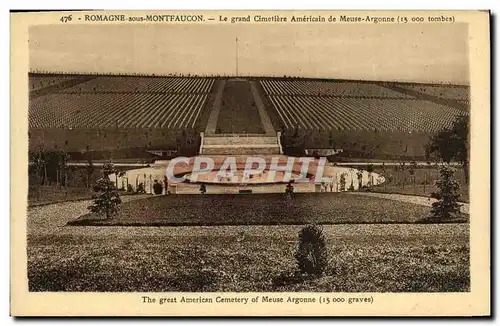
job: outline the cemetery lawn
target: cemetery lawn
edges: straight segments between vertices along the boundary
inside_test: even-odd
[[[145,227],[64,227],[50,234],[32,234],[28,236],[28,274],[30,291],[81,291],[200,292],[209,291],[242,292],[255,291],[276,292],[287,291],[328,292],[461,292],[470,290],[469,257],[469,224],[372,224],[328,225],[323,227],[327,245],[329,265],[324,275],[317,278],[294,275],[296,267],[294,253],[297,248],[300,226],[285,225],[277,226]]]
[[[213,195],[183,195],[159,196],[127,202],[121,205],[120,212],[112,218],[107,220],[93,214],[86,214],[68,223],[70,225],[146,226],[204,226],[227,225],[301,225],[310,223],[329,224],[415,223],[429,216],[430,212],[430,207],[381,198],[354,195],[349,193],[298,193],[293,200],[286,199],[283,194]]]

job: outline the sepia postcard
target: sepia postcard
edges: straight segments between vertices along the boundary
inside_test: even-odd
[[[52,12],[11,12],[11,181],[11,316],[490,316],[490,12],[482,11],[56,11]]]

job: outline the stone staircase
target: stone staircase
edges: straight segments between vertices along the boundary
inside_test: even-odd
[[[200,154],[205,155],[278,155],[282,154],[282,150],[279,138],[280,138],[279,132],[276,136],[264,135],[204,135],[202,132],[201,136],[202,140],[200,148]]]

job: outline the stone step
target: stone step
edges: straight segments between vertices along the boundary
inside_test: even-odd
[[[272,144],[277,145],[278,143],[277,137],[272,137],[205,137],[203,143],[204,146],[213,145],[227,145],[260,144]]]
[[[278,144],[226,144],[208,145],[204,144],[203,148],[225,148],[227,149],[234,148],[279,148]]]
[[[211,145],[207,147],[203,147],[203,155],[273,155],[271,154],[280,155],[280,150],[279,146],[263,145],[258,146],[256,145],[250,145],[246,146],[240,145],[233,145],[229,146],[221,145]]]

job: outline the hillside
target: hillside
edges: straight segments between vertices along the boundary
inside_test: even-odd
[[[246,80],[253,80],[275,129],[286,135],[298,131],[305,136],[307,148],[340,147],[368,157],[398,155],[417,157],[423,156],[423,147],[430,134],[450,126],[457,115],[469,114],[470,96],[468,87],[456,85],[435,85],[357,81],[323,80],[292,78],[243,78],[238,82],[222,77],[95,76],[69,75],[33,75],[29,77],[30,89],[29,117],[30,149],[43,145],[46,149],[67,146],[69,151],[80,151],[88,147],[103,150],[114,150],[126,148],[177,148],[180,134],[187,132],[195,135],[205,130],[210,109],[214,103],[215,83],[216,79],[226,79],[227,84],[224,90],[217,127],[219,132],[252,133],[261,133],[257,111]]]

